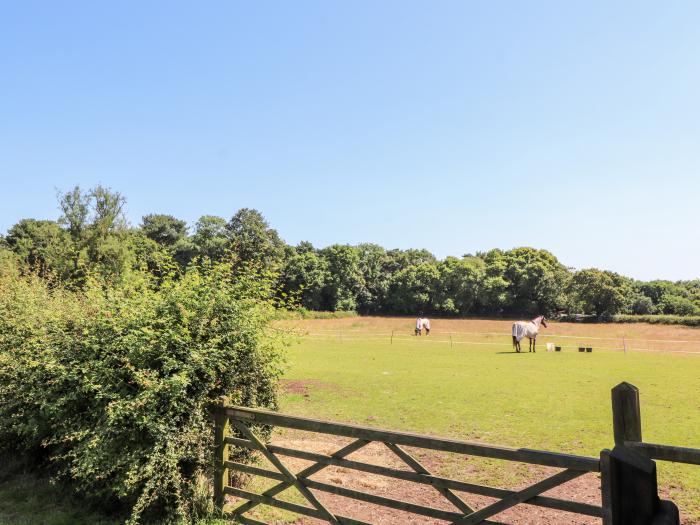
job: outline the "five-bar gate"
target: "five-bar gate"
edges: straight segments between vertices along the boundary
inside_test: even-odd
[[[215,489],[219,505],[223,506],[225,495],[237,496],[245,501],[226,513],[242,523],[257,524],[262,523],[245,515],[261,503],[303,515],[319,518],[333,524],[354,525],[370,525],[365,522],[336,514],[319,501],[312,490],[344,496],[358,501],[400,510],[417,515],[441,519],[456,525],[495,524],[490,518],[509,508],[522,503],[597,517],[603,517],[603,509],[599,506],[540,495],[551,489],[589,472],[600,472],[600,460],[595,458],[520,448],[516,449],[324,421],[285,415],[269,411],[232,406],[215,407],[217,419],[217,456],[220,468],[216,477]],[[505,460],[559,468],[558,472],[518,491],[480,485],[434,475],[403,447],[424,449]],[[315,474],[331,465],[431,486],[455,508],[450,511],[403,501],[310,479]],[[253,425],[264,425],[353,438],[352,442],[329,455],[321,454],[264,443],[253,430]],[[349,455],[373,442],[382,443],[409,467],[408,471],[347,459]],[[230,469],[275,480],[277,484],[260,494],[229,485]],[[229,460],[229,446],[237,446],[258,451],[274,466],[273,470]],[[472,509],[455,491],[491,497],[498,500],[478,510]],[[279,499],[274,496],[291,487],[295,487],[309,505],[300,505]],[[315,462],[310,466],[294,474],[283,462],[285,456]]]

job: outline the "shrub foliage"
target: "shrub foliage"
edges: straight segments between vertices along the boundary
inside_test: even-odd
[[[212,429],[206,406],[227,394],[233,403],[271,408],[276,408],[275,386],[279,371],[279,338],[267,326],[273,312],[269,279],[250,271],[233,271],[231,265],[191,266],[183,275],[161,279],[157,288],[139,273],[117,287],[89,277],[81,291],[71,291],[34,276],[23,277],[8,262],[0,267],[0,444],[49,465],[59,478],[69,481],[78,492],[102,506],[129,510],[131,524],[158,515],[158,521],[190,521],[197,478],[209,469],[212,453]]]

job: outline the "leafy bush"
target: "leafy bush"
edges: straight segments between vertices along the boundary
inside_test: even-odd
[[[643,323],[658,324],[681,325],[696,327],[700,327],[700,316],[661,315],[616,315],[611,318],[612,322],[621,323]]]
[[[156,290],[144,279],[134,277],[127,283],[111,289],[89,278],[82,292],[51,289],[43,280],[6,271],[0,273],[0,443],[27,456],[47,461],[59,478],[70,482],[80,494],[105,507],[128,509],[131,524],[157,517],[160,522],[191,521],[199,478],[211,467],[212,429],[206,407],[224,394],[237,404],[275,408],[281,336],[267,328],[273,313],[269,280],[250,272],[234,274],[227,264],[201,268],[194,266],[178,279],[164,278]]]
[[[302,307],[294,310],[288,310],[280,309],[275,312],[274,318],[278,320],[312,319],[335,319],[357,317],[358,313],[355,311],[345,311],[341,310],[335,311],[316,311],[307,309]]]

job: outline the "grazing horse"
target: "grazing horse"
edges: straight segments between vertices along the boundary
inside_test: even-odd
[[[530,321],[519,321],[513,324],[512,329],[512,333],[513,345],[517,353],[521,352],[520,340],[526,337],[529,339],[529,352],[535,352],[536,339],[540,326],[541,325],[547,327],[545,316],[541,315]]]

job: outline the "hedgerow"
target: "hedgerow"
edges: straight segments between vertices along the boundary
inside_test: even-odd
[[[105,508],[126,509],[130,522],[188,522],[193,518],[195,494],[202,489],[198,482],[211,469],[212,431],[206,407],[227,394],[232,403],[276,409],[276,383],[280,369],[280,336],[268,327],[273,312],[269,279],[252,272],[235,272],[227,265],[193,266],[183,275],[162,280],[157,288],[138,275],[116,286],[88,279],[83,290],[76,292],[54,287],[45,279],[21,276],[8,265],[0,266],[0,446],[49,466],[56,477],[71,484],[77,493]]]
[[[657,324],[680,325],[695,327],[700,327],[700,316],[663,315],[616,315],[612,317],[612,321],[618,323],[642,323]]]
[[[359,316],[357,312],[352,310],[348,311],[343,310],[335,311],[316,311],[307,309],[303,307],[299,307],[291,310],[283,309],[278,309],[275,313],[275,320],[282,320],[315,319],[336,319],[356,317]]]

